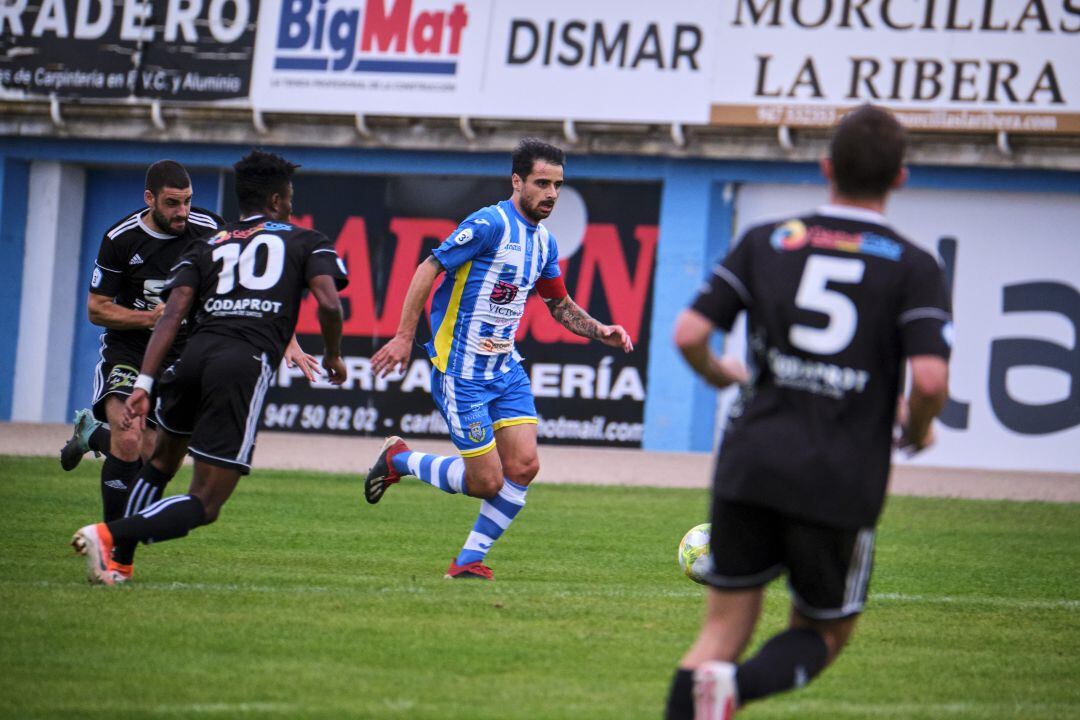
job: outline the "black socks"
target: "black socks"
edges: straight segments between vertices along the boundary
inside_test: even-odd
[[[154,504],[162,495],[164,489],[173,477],[157,469],[151,460],[143,466],[132,488],[122,517],[129,517]],[[119,542],[114,539],[113,560],[124,565],[130,565],[133,561],[137,542]]]
[[[803,628],[788,630],[770,639],[755,656],[738,666],[736,680],[741,704],[763,697],[803,686],[823,670],[827,660],[827,647],[821,635],[813,630]]]
[[[107,455],[101,470],[101,492],[103,507],[103,518],[106,523],[123,517],[130,492],[142,466],[141,460],[128,461],[122,461],[111,455]]]
[[[158,542],[186,536],[190,530],[204,523],[205,510],[201,501],[192,495],[174,495],[166,498],[144,509],[141,513],[108,523],[108,528],[117,547],[138,542]]]

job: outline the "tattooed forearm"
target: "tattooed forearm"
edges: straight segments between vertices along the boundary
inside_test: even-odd
[[[592,339],[597,339],[601,338],[600,323],[590,316],[569,297],[565,297],[548,303],[548,308],[552,316],[565,327],[575,334]]]

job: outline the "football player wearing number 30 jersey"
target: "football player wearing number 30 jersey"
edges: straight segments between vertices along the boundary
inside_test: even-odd
[[[119,520],[85,526],[75,533],[73,544],[86,549],[89,581],[111,585],[128,581],[132,568],[115,562],[114,554],[132,558],[136,543],[161,541],[186,536],[191,529],[214,522],[242,475],[250,472],[262,403],[272,375],[293,335],[303,290],[310,289],[318,304],[317,312],[325,347],[322,364],[331,383],[341,385],[347,374],[340,355],[342,308],[337,291],[347,283],[345,269],[329,240],[319,232],[291,225],[293,164],[276,155],[255,150],[235,165],[238,204],[243,217],[185,253],[173,267],[161,293],[167,304],[154,329],[123,415],[126,426],[137,423],[150,412],[150,391],[159,384],[153,416],[159,428],[154,451],[139,478],[148,473],[168,479],[188,452],[196,460],[189,493],[167,497]],[[195,327],[183,353],[158,376],[181,323],[195,309]]]

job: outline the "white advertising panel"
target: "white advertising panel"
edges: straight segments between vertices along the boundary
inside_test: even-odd
[[[873,0],[858,2],[835,0],[734,0],[723,4],[712,93],[711,119],[714,124],[755,125],[831,125],[843,110],[870,101],[896,110],[905,124],[914,129],[978,132],[1080,132],[1080,3],[1075,0]]]
[[[1080,472],[1080,249],[1075,228],[1080,227],[1080,198],[1075,195],[926,190],[903,190],[892,198],[886,211],[892,225],[905,236],[941,257],[952,280],[955,339],[950,367],[950,399],[936,427],[937,444],[910,462],[921,465],[1032,471]],[[740,189],[736,204],[738,233],[754,224],[813,209],[827,200],[824,187],[749,185]],[[728,351],[741,352],[744,345],[733,335]]]
[[[543,4],[479,0],[284,0],[262,3],[252,82],[252,105],[263,110],[472,117],[704,123],[708,121],[708,88],[714,62],[712,46],[719,13],[712,3],[672,0],[663,4],[602,0],[586,3],[556,0]]]
[[[262,3],[252,79],[251,103],[259,109],[324,113],[405,114],[420,115],[469,115],[479,95],[492,0],[282,0]]]

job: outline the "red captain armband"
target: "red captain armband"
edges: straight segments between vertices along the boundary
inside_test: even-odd
[[[568,293],[561,275],[553,278],[542,278],[538,280],[535,286],[538,293],[544,301],[551,300],[558,300],[568,296]]]

